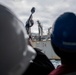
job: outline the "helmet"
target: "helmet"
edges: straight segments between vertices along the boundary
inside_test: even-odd
[[[10,9],[5,6],[0,4],[0,75],[21,75],[24,70],[26,70],[27,67],[30,61],[31,60],[35,58],[36,53],[31,47],[27,45],[27,42],[28,36],[26,32],[23,24],[15,15]]]
[[[67,52],[76,52],[76,15],[74,13],[70,12],[66,12],[64,13],[58,17],[54,24],[51,36],[51,40],[53,44],[60,48],[61,48],[65,51],[67,48]]]

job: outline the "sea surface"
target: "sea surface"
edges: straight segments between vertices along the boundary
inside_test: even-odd
[[[61,65],[61,61],[59,60],[50,60],[56,69],[59,65]]]

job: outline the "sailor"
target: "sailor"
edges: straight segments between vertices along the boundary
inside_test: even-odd
[[[61,66],[60,66],[56,69],[49,73],[51,74],[48,75],[76,75],[76,15],[72,12],[66,12],[62,14],[56,19],[56,20],[53,26],[53,28],[51,36],[51,44],[55,52],[61,59]]]
[[[36,51],[30,46],[26,44],[28,44],[27,42],[28,36],[25,30],[25,28],[23,24],[16,16],[9,8],[5,6],[0,4],[0,75],[22,75],[24,71],[26,71],[27,68],[30,63],[30,61],[31,61],[35,58],[36,54]]]

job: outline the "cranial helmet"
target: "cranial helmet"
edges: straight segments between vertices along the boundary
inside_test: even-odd
[[[51,36],[51,40],[53,44],[60,48],[62,48],[62,50],[66,51],[67,49],[67,52],[76,52],[76,15],[74,13],[70,12],[65,12],[64,14],[60,15],[57,19],[54,24],[53,29]]]
[[[5,6],[0,4],[0,75],[21,75],[27,67],[30,61],[30,60],[34,59],[35,55],[36,55],[35,51],[31,47],[27,45],[27,42],[28,36],[25,30],[25,28],[23,24],[14,14],[10,9]]]

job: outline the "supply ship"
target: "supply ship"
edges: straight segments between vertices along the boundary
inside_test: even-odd
[[[43,28],[40,22],[38,21],[37,20],[38,25],[38,29],[39,33],[37,34],[32,33],[33,45],[35,47],[41,49],[44,54],[47,55],[48,58],[51,59],[60,59],[53,50],[52,46],[51,45],[51,41],[50,37],[51,31],[50,33],[51,28],[52,27],[48,28],[48,32],[47,35],[43,35]]]

